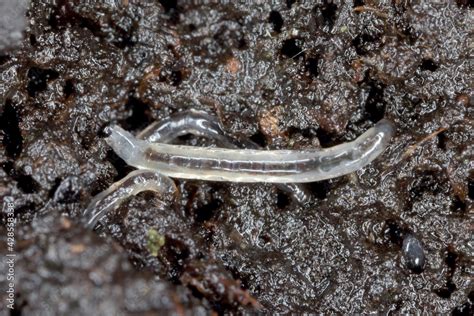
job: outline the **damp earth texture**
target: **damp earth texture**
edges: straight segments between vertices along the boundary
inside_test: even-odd
[[[145,313],[206,315],[213,313],[241,314],[247,312],[394,313],[467,314],[473,311],[474,119],[472,69],[472,3],[463,0],[414,4],[403,1],[269,1],[263,4],[238,2],[205,4],[194,1],[20,1],[18,6],[0,12],[1,24],[10,26],[16,36],[1,38],[0,59],[0,198],[13,204],[15,225],[15,310],[23,314],[141,314]],[[114,123],[135,135],[152,123],[191,109],[216,116],[227,134],[266,149],[300,150],[326,148],[353,140],[384,118],[393,122],[397,129],[387,148],[374,162],[347,176],[304,184],[308,197],[303,203],[296,202],[288,191],[274,184],[221,182],[173,179],[178,194],[162,195],[146,191],[127,199],[102,219],[99,231],[85,227],[82,215],[92,198],[133,171],[105,142],[104,128]],[[174,139],[174,144],[217,147],[217,140],[185,134]],[[0,215],[0,254],[7,254],[7,206]],[[7,298],[7,261],[0,260],[1,307]]]

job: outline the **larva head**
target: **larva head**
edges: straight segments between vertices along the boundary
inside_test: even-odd
[[[105,127],[104,132],[107,136],[105,139],[108,145],[111,146],[115,153],[126,162],[129,163],[139,150],[139,145],[138,147],[137,141],[134,136],[120,127],[116,125]]]

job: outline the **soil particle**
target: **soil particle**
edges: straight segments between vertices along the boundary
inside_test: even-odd
[[[54,315],[67,313],[80,314],[98,314],[160,313],[167,314],[183,312],[188,315],[205,315],[206,311],[188,289],[182,286],[173,285],[168,282],[155,280],[150,272],[139,272],[130,264],[123,249],[110,240],[99,238],[94,232],[86,232],[66,218],[48,215],[39,220],[33,220],[30,227],[21,227],[18,231],[23,237],[16,247],[17,252],[15,278],[22,281],[16,283],[16,291],[15,308],[25,314],[47,314]],[[6,263],[2,261],[2,270],[6,271]],[[6,253],[6,248],[2,246],[2,251]]]
[[[425,263],[425,257],[423,247],[420,241],[414,236],[410,234],[407,234],[404,239],[402,244],[403,252],[406,262],[406,266],[415,273],[422,273]]]

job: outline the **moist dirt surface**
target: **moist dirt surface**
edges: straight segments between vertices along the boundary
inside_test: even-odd
[[[469,1],[428,1],[413,5],[406,1],[233,1],[225,4],[214,1],[37,1],[30,2],[23,33],[21,21],[6,23],[17,32],[14,38],[2,37],[0,55],[0,195],[4,204],[0,229],[1,305],[5,313],[9,287],[7,254],[14,254],[14,315],[63,314],[193,314],[261,312],[382,313],[472,314],[473,310],[474,123],[472,65],[474,12]],[[326,147],[354,139],[384,116],[394,122],[398,131],[385,152],[375,162],[350,175],[305,185],[310,199],[301,205],[274,185],[174,180],[180,192],[176,200],[146,191],[125,201],[119,209],[108,214],[100,231],[87,230],[81,217],[91,198],[133,170],[114,154],[104,140],[103,128],[114,122],[135,134],[154,121],[188,109],[200,109],[218,117],[228,134],[253,141],[268,149],[300,149]],[[212,141],[186,135],[177,142],[197,146],[213,146]],[[15,212],[14,249],[7,242],[9,212]],[[0,19],[12,19],[8,12],[0,12]]]

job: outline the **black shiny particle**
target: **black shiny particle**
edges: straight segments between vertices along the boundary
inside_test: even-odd
[[[402,246],[402,250],[407,268],[413,272],[418,274],[422,272],[424,268],[425,264],[425,257],[423,247],[421,243],[417,237],[411,234],[406,234],[403,240]]]

